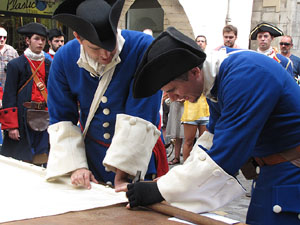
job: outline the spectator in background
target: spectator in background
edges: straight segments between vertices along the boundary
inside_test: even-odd
[[[8,62],[13,59],[18,57],[19,56],[16,50],[11,46],[7,44],[6,45],[7,37],[7,31],[2,27],[0,27],[0,81],[2,85],[3,89],[5,86],[6,76],[7,66]],[[2,101],[0,105],[2,106]]]
[[[184,107],[184,100],[178,101],[173,101],[171,102],[169,98],[168,100],[170,103],[170,105],[168,117],[168,121],[166,129],[166,143],[168,143],[174,140],[175,140],[174,147],[174,158],[170,161],[168,163],[169,165],[173,165],[181,163],[180,162],[180,156],[184,134],[184,129],[182,124],[181,123],[181,117],[183,113]]]
[[[292,61],[293,65],[293,70],[294,76],[299,86],[300,84],[299,78],[300,74],[300,58],[291,53],[291,49],[293,48],[293,40],[291,36],[287,35],[286,35],[282,37],[280,43],[280,51],[283,56],[287,57]]]
[[[198,35],[195,40],[198,45],[203,49],[204,52],[205,50],[207,45],[207,41],[206,36],[202,35]]]
[[[9,61],[19,56],[16,50],[11,46],[7,44],[6,45],[7,37],[7,31],[2,27],[0,27],[0,110],[2,107],[3,90],[4,88],[6,79],[7,65]],[[0,144],[2,144],[2,133],[0,132]],[[0,129],[1,131],[1,123],[0,125]]]
[[[209,121],[209,107],[207,103],[206,98],[203,94],[197,101],[196,103],[189,102],[187,99],[184,103],[184,111],[181,120],[183,124],[184,128],[184,133],[183,156],[183,160],[185,161],[189,156],[194,144],[196,136],[198,130],[198,134],[197,136],[201,136],[204,132]]]
[[[5,156],[10,157],[39,165],[47,163],[49,148],[49,138],[46,125],[43,130],[38,131],[29,126],[28,119],[28,112],[34,110],[47,110],[47,90],[46,86],[51,62],[44,57],[43,49],[46,43],[48,32],[47,28],[41,24],[37,23],[30,23],[18,28],[17,33],[25,36],[25,40],[28,47],[21,56],[10,61],[7,67],[7,78],[3,97],[2,124],[2,128],[4,131],[4,139],[1,154]],[[42,114],[39,113],[36,117]]]
[[[46,54],[45,52],[45,57],[51,60],[53,59],[55,54],[61,46],[63,46],[65,42],[64,41],[64,35],[62,31],[56,28],[49,30],[48,41],[48,43],[50,47],[49,46],[49,50]]]
[[[236,48],[241,48],[235,44],[235,43],[237,39],[238,31],[236,27],[232,25],[226,25],[223,29],[223,45],[220,46],[215,49],[216,50],[220,50],[220,49],[225,47]]]
[[[275,48],[271,46],[271,44],[275,37],[278,37],[283,35],[283,33],[280,29],[273,25],[268,23],[263,22],[263,23],[258,24],[257,26],[253,28],[250,34],[250,39],[253,40],[257,40],[258,44],[258,48],[257,51],[271,58],[272,58],[282,65],[292,76],[293,74],[293,69],[292,64],[290,59],[278,53],[276,49]]]

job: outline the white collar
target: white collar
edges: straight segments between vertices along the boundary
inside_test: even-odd
[[[257,52],[258,52],[268,56],[272,55],[273,52],[274,54],[274,50],[272,46],[270,48],[264,51],[261,51],[258,47]]]
[[[56,53],[53,49],[49,48],[49,54],[54,55],[56,54],[54,53]]]
[[[44,58],[44,53],[42,50],[41,53],[37,54],[33,52],[28,48],[24,51],[24,55],[29,59],[35,61],[42,61]]]
[[[203,70],[204,77],[203,94],[209,99],[214,102],[217,102],[217,99],[213,96],[211,95],[211,91],[214,85],[217,74],[218,75],[220,67],[224,59],[228,57],[228,53],[227,55],[226,50],[225,48],[223,49],[218,50],[220,51],[213,51],[207,54],[206,60],[204,61],[202,70]]]
[[[118,47],[115,55],[110,63],[106,65],[101,64],[97,62],[88,56],[85,52],[82,46],[82,44],[80,48],[80,57],[77,62],[78,66],[85,69],[91,73],[89,74],[93,77],[100,77],[109,70],[116,65],[121,62],[119,55],[122,50],[125,40],[121,34],[121,30],[118,29],[117,36],[117,43]]]

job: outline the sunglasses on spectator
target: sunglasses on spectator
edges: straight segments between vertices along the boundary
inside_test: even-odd
[[[278,43],[281,45],[286,45],[287,46],[291,45],[291,43],[283,42]]]
[[[4,41],[7,37],[8,36],[0,36],[0,41],[3,37]]]

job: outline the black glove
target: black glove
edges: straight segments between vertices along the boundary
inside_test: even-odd
[[[157,184],[156,182],[138,182],[136,183],[127,185],[128,190],[126,193],[127,199],[128,197],[129,203],[131,208],[139,206],[144,206],[160,202],[164,200],[158,189]]]

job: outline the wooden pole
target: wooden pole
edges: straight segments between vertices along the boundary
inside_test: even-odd
[[[145,208],[148,208],[154,211],[170,216],[190,222],[195,224],[202,225],[228,225],[228,224],[223,222],[212,219],[208,217],[202,216],[198,214],[188,211],[175,207],[172,206],[168,204],[162,203],[154,203],[156,204],[149,205]]]

